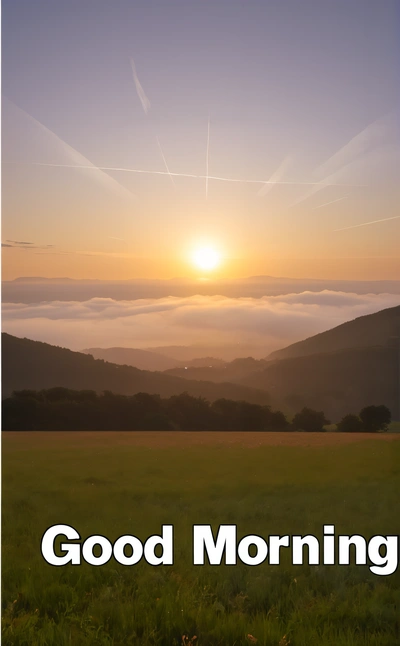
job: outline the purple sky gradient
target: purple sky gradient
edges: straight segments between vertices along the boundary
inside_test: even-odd
[[[40,254],[21,249],[3,249],[3,277],[22,275],[65,275],[99,277],[169,276],[191,272],[186,257],[192,247],[204,242],[220,248],[228,276],[273,272],[287,258],[287,272],[296,275],[296,262],[314,257],[314,276],[324,275],[323,259],[348,259],[349,278],[362,276],[366,258],[372,258],[366,278],[399,278],[399,220],[387,220],[398,215],[399,101],[400,8],[397,1],[334,0],[191,1],[119,1],[87,0],[67,2],[4,0],[2,4],[3,40],[3,192],[3,239],[32,240],[38,246],[53,244],[52,250]],[[71,164],[71,156],[59,141],[65,142],[96,166],[165,171],[166,166],[157,143],[157,136],[171,172],[205,175],[206,167],[207,122],[210,114],[210,175],[268,181],[289,154],[291,160],[280,179],[309,182],[324,180],[323,164],[365,129],[365,139],[350,145],[349,156],[332,163],[332,183],[351,184],[350,188],[328,186],[308,196],[302,186],[275,186],[267,195],[257,196],[260,185],[235,185],[210,180],[207,200],[204,180],[177,178],[172,185],[168,177],[104,171],[116,181],[111,183],[98,171],[31,166],[20,162]],[[146,115],[135,89],[130,59],[151,106]],[[353,229],[347,228],[381,219],[387,222]],[[382,271],[384,255],[398,258]],[[119,195],[117,182],[137,198]],[[40,124],[57,135],[55,140]]]

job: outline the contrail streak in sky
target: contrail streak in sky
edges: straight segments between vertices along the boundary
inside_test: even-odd
[[[208,189],[209,169],[209,151],[210,131],[210,116],[208,119],[208,126],[207,143],[206,164],[206,200],[208,197]]]
[[[335,230],[333,232],[337,232],[356,228],[369,225],[392,220],[399,219],[400,215],[388,218],[372,221],[370,221],[356,225],[351,226]]]
[[[357,134],[337,151],[327,160],[314,170],[314,176],[321,178],[318,186],[318,183],[304,195],[295,200],[291,206],[294,206],[304,201],[327,186],[333,185],[334,180],[346,172],[352,171],[355,164],[364,162],[369,159],[373,159],[382,144],[384,138],[395,132],[394,120],[392,115],[385,115],[387,116],[376,120]]]
[[[328,202],[320,205],[314,208],[313,210],[316,210],[321,208],[346,199],[348,199],[349,196],[344,196]]]
[[[144,111],[146,115],[150,109],[151,105],[149,100],[144,91],[141,85],[137,75],[135,64],[131,57],[130,62],[131,66],[135,85],[137,93],[142,105]],[[158,136],[156,136],[157,143],[165,166],[167,171],[169,175],[174,188],[176,188],[173,178],[171,174],[164,154]]]
[[[131,66],[135,85],[138,96],[145,114],[147,114],[150,109],[151,105],[149,100],[144,91],[137,76],[136,67],[133,59],[131,57],[130,62]]]
[[[46,167],[96,170],[122,172],[156,175],[160,175],[199,179],[209,179],[217,181],[229,182],[236,183],[265,184],[293,185],[318,186],[321,182],[287,181],[271,181],[247,179],[221,177],[219,176],[201,175],[195,174],[158,171],[117,167],[103,167],[80,165],[59,164],[39,162],[3,162],[3,164],[26,164]],[[325,186],[336,186],[359,187],[366,186],[363,184],[330,183]]]
[[[66,157],[76,163],[71,167],[76,167],[82,169],[97,171],[93,176],[94,179],[101,183],[107,188],[115,193],[116,192],[122,196],[131,200],[137,198],[134,194],[105,172],[105,170],[96,166],[87,158],[74,148],[68,144],[55,133],[27,112],[8,99],[6,100],[21,114],[41,130],[50,140],[55,148],[61,150]]]
[[[157,143],[159,147],[160,151],[162,157],[168,174],[174,187],[175,188],[176,188],[175,183],[173,179],[173,177],[170,171],[165,157],[159,140],[158,137],[156,137]]]
[[[382,145],[382,139],[390,134],[394,129],[393,115],[386,115],[386,116],[376,120],[370,124],[357,134],[317,168],[314,172],[320,176],[329,175],[341,169],[355,160],[363,157],[369,150],[377,148]]]
[[[283,161],[276,171],[272,174],[269,180],[265,182],[265,184],[258,192],[258,196],[265,196],[272,188],[274,184],[279,184],[281,179],[284,175],[287,169],[287,168],[291,161],[291,157],[287,156]]]

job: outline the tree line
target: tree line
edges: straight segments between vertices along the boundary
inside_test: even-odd
[[[105,430],[128,431],[142,430],[165,431],[173,430],[190,431],[296,431],[321,432],[330,422],[322,412],[305,407],[289,421],[282,411],[273,411],[270,406],[226,399],[219,399],[211,403],[202,397],[195,397],[185,393],[167,398],[142,392],[131,396],[117,394],[107,391],[99,394],[91,390],[74,390],[58,387],[40,391],[28,390],[17,391],[2,402],[2,428],[6,431],[56,431]],[[372,432],[387,431],[392,416],[387,406],[370,406],[363,409],[358,416],[351,414],[345,416],[336,426],[340,432]]]

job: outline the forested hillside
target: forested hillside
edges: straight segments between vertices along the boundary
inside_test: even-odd
[[[202,396],[211,401],[224,397],[235,400],[245,400],[252,403],[264,404],[268,403],[268,394],[261,390],[235,384],[226,383],[216,384],[204,381],[189,381],[158,372],[145,371],[129,366],[117,365],[94,359],[92,356],[28,339],[22,339],[2,333],[2,397],[9,396],[13,391],[27,389],[39,390],[58,386],[78,390],[93,390],[97,392],[108,390],[118,394],[132,395],[138,392],[144,392],[169,397],[186,391],[193,396]]]

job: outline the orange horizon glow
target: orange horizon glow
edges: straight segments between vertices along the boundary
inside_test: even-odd
[[[358,257],[290,258],[269,256],[267,260],[261,260],[256,258],[224,256],[219,264],[210,271],[198,267],[193,261],[193,255],[154,259],[129,255],[109,255],[97,252],[86,252],[54,256],[36,255],[29,251],[4,248],[2,252],[2,281],[13,280],[22,276],[51,278],[66,277],[74,279],[103,280],[154,279],[170,279],[179,277],[193,280],[205,278],[209,280],[238,279],[254,276],[286,277],[295,279],[356,280],[398,280],[400,276],[400,260],[397,256],[385,257]]]

